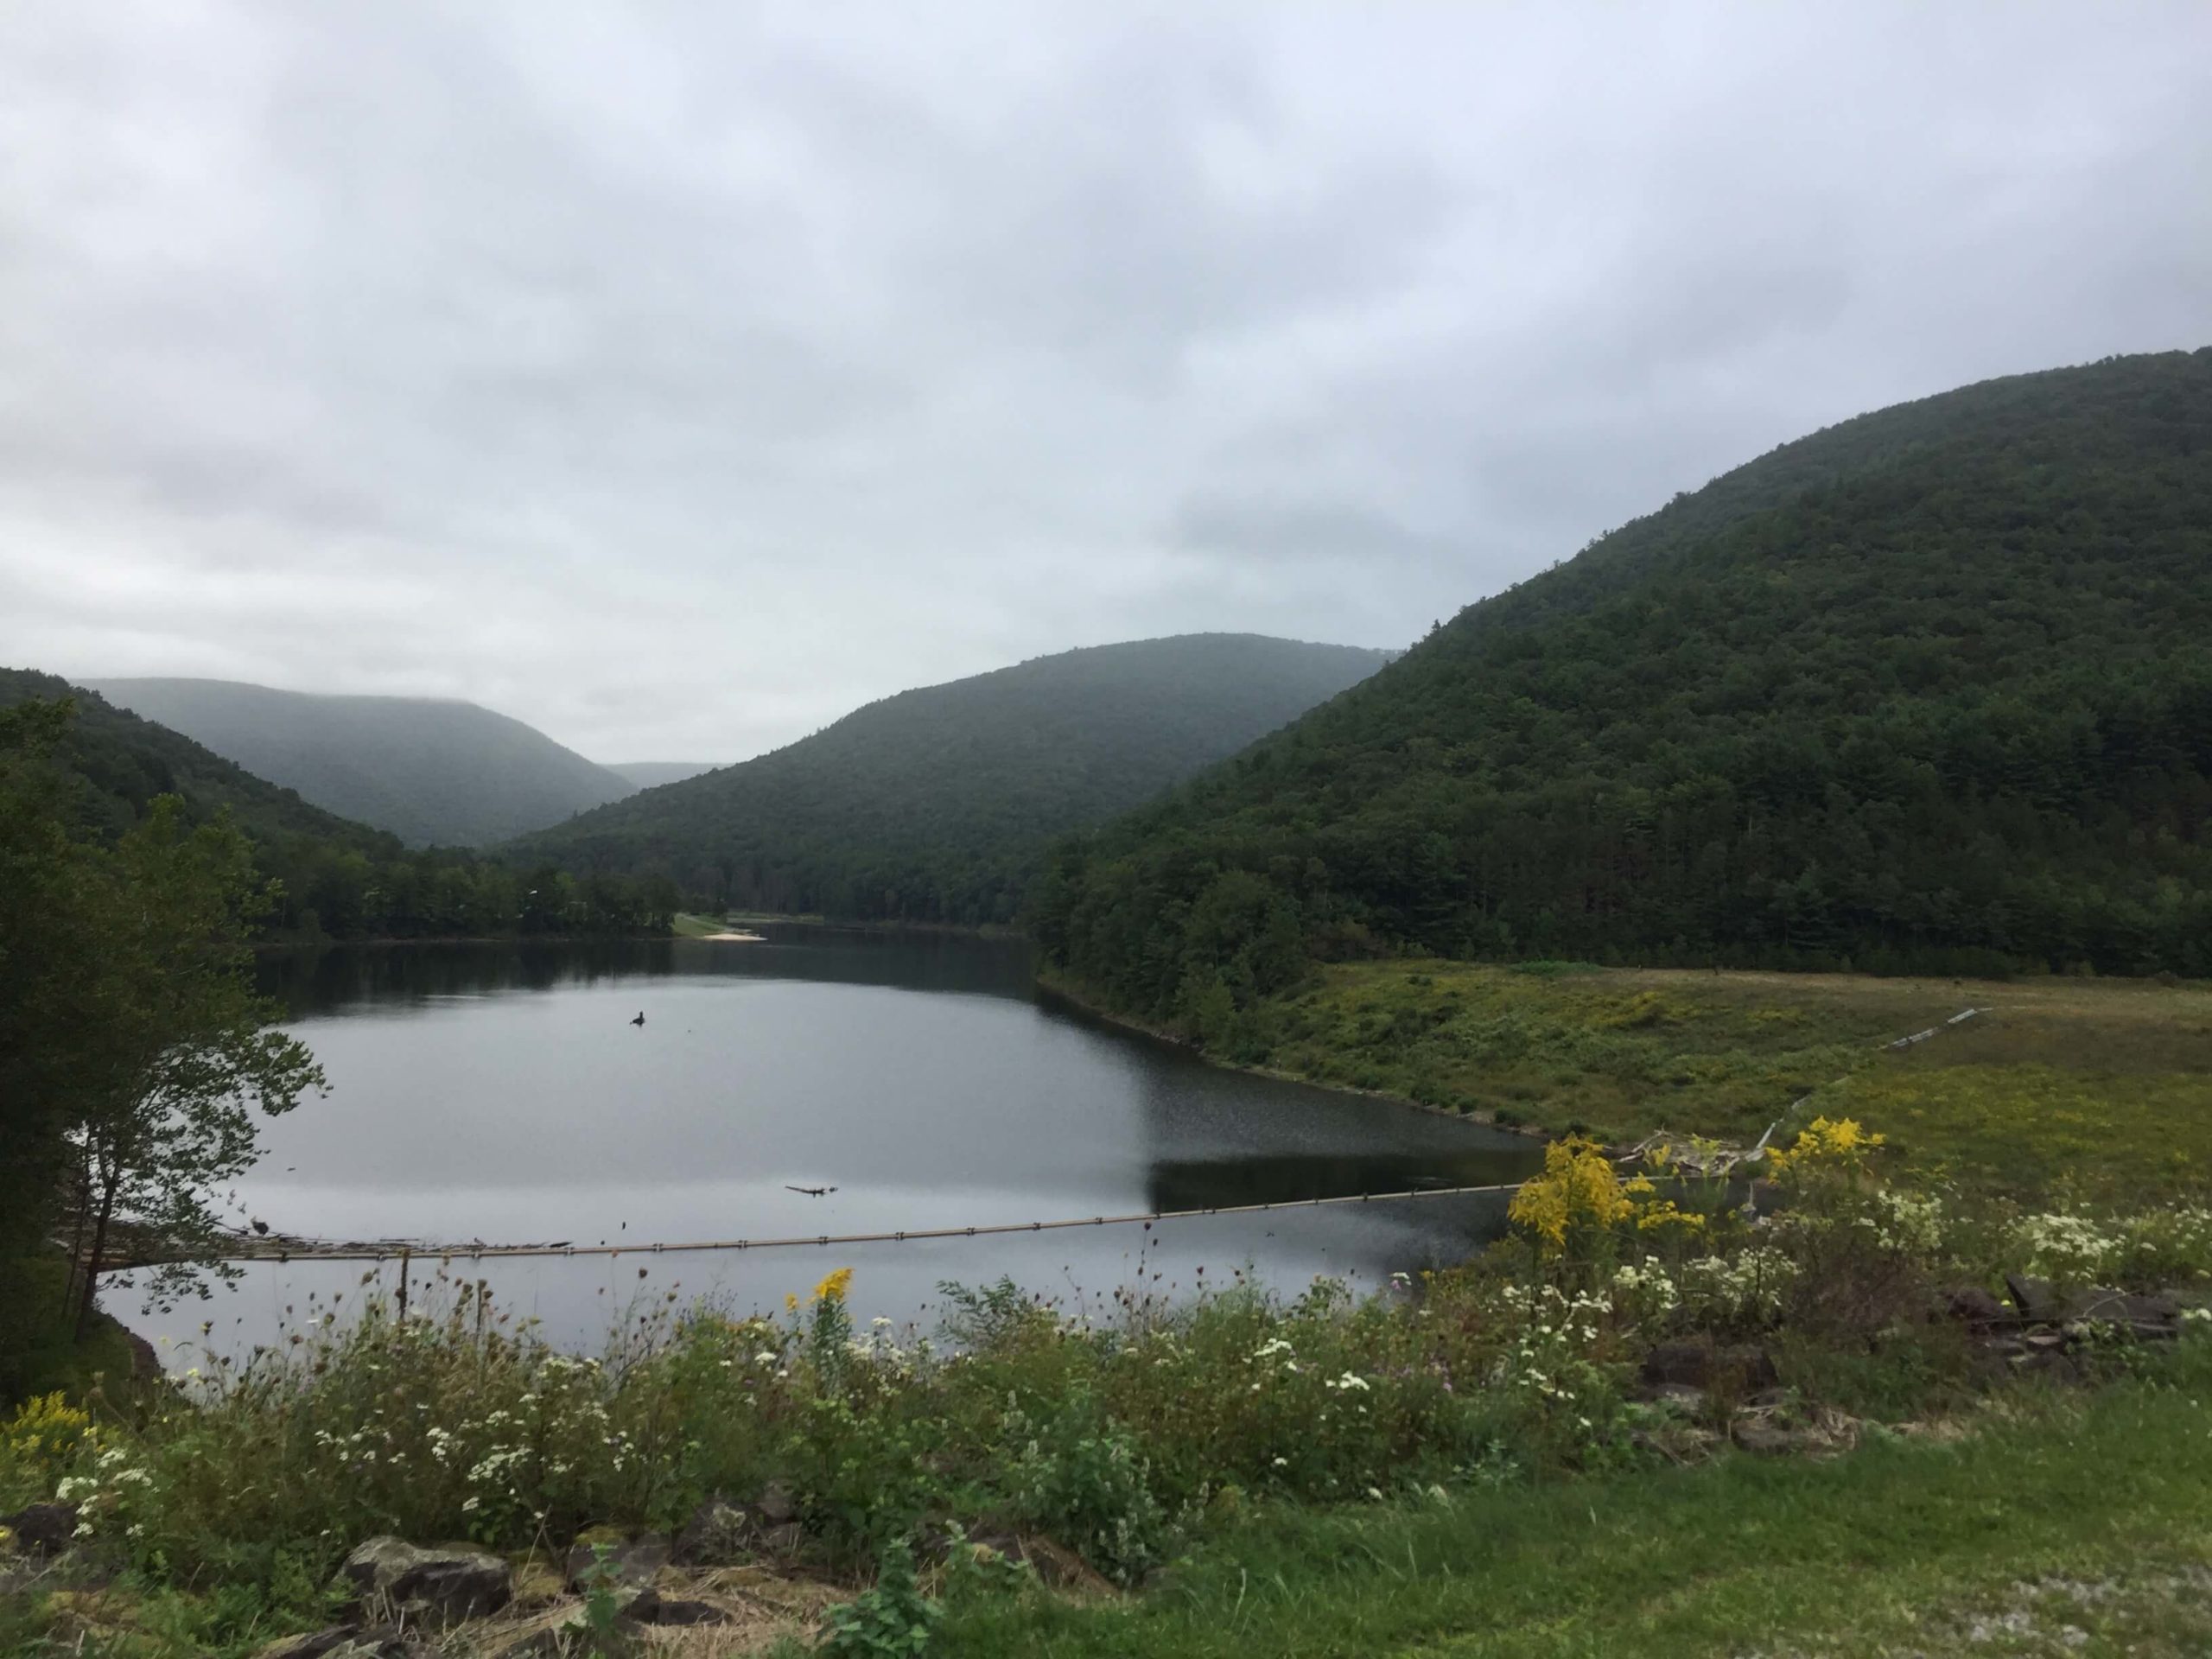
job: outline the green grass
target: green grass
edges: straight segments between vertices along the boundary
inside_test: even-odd
[[[1039,1599],[961,1607],[941,1646],[946,1655],[1305,1656],[1406,1654],[1550,1659],[1621,1654],[1860,1656],[1953,1653],[2183,1656],[2212,1651],[2212,1370],[2201,1350],[2173,1387],[2127,1383],[2083,1402],[2034,1396],[1955,1444],[1888,1438],[1832,1463],[1733,1458],[1702,1467],[1510,1491],[1459,1491],[1432,1503],[1270,1514],[1216,1535],[1160,1587],[1126,1603],[1074,1607]],[[1997,1639],[1972,1641],[1977,1620]]]
[[[1893,1135],[1917,1171],[1948,1173],[1967,1185],[2027,1196],[2070,1185],[2089,1195],[2135,1198],[2202,1191],[2212,1176],[2212,987],[2049,978],[2011,982],[1878,979],[1852,976],[1609,969],[1554,963],[1507,968],[1427,960],[1332,965],[1308,987],[1249,1010],[1219,1057],[1329,1084],[1370,1089],[1550,1132],[1576,1127],[1623,1142],[1658,1128],[1749,1140],[1799,1099],[1821,1090],[1813,1109],[1854,1116]],[[1973,1007],[1985,1013],[1903,1053],[1882,1046]]]
[[[824,918],[818,914],[791,915],[734,910],[726,916],[712,916],[678,912],[672,919],[671,929],[679,937],[702,938],[762,923],[822,923]]]

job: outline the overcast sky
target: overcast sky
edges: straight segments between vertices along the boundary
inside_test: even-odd
[[[524,719],[599,760],[734,760],[791,739],[874,697],[1077,645],[1205,629],[1392,645],[1726,467],[1836,418],[1991,375],[2212,341],[2212,5],[930,5],[185,4],[25,3],[0,9],[0,663],[81,676],[192,673],[305,689],[463,696]]]

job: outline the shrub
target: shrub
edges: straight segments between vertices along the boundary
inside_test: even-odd
[[[1077,1389],[1048,1416],[1034,1421],[1019,1410],[1008,1413],[1004,1427],[1011,1452],[1005,1478],[1006,1491],[1019,1519],[1072,1545],[1109,1577],[1123,1585],[1134,1584],[1163,1558],[1173,1535],[1168,1516],[1149,1486],[1150,1468],[1132,1434],[1106,1419],[1088,1389]]]

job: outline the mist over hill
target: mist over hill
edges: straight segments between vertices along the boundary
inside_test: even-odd
[[[716,768],[721,762],[644,761],[605,763],[605,769],[614,773],[638,789],[650,789],[693,778]]]
[[[410,845],[479,846],[546,826],[632,792],[635,785],[516,720],[466,702],[302,693],[238,683],[191,678],[128,678],[84,681],[111,702],[176,730],[259,776],[296,791],[303,799],[349,818],[391,831]]]
[[[2019,966],[2212,974],[2212,349],[2001,378],[1852,420],[1783,446],[1600,539],[1564,564],[1469,608],[1370,680],[1161,801],[1060,850],[1034,901],[1034,927],[1051,959],[1113,1004],[1218,1035],[1253,999],[1296,980],[1309,957],[1408,950],[1455,956],[1941,969]]]
[[[258,840],[315,839],[353,850],[397,853],[397,838],[315,806],[289,788],[273,784],[173,729],[114,705],[99,693],[35,670],[0,669],[0,709],[30,700],[73,700],[78,713],[55,757],[69,783],[66,817],[80,833],[110,837],[130,827],[158,795],[173,793],[182,798],[189,821],[201,822],[226,809],[247,834]]]
[[[971,923],[1011,921],[1050,838],[1120,812],[1237,750],[1375,671],[1387,652],[1248,635],[1198,634],[1082,649],[884,699],[774,753],[607,806],[505,849],[517,860],[554,861],[573,871],[666,874],[703,901],[851,918]]]

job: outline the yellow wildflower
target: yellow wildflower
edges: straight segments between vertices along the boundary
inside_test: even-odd
[[[1704,1230],[1707,1219],[1703,1214],[1681,1210],[1670,1198],[1639,1208],[1636,1224],[1639,1230],[1651,1231],[1671,1226],[1679,1227],[1686,1232],[1695,1232]]]
[[[1769,1165],[1777,1174],[1805,1174],[1827,1167],[1854,1166],[1864,1160],[1866,1154],[1885,1144],[1885,1136],[1867,1131],[1854,1119],[1830,1120],[1821,1116],[1800,1133],[1789,1148],[1770,1147],[1767,1155]]]
[[[1589,1225],[1605,1230],[1630,1216],[1635,1207],[1601,1147],[1585,1137],[1570,1135],[1547,1147],[1544,1173],[1523,1184],[1509,1205],[1509,1219],[1529,1229],[1548,1249],[1563,1249],[1569,1232]]]
[[[832,1270],[815,1288],[813,1297],[817,1302],[830,1300],[843,1300],[855,1270],[849,1266]]]

